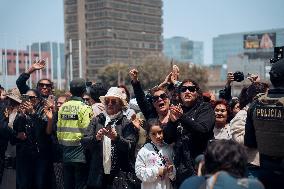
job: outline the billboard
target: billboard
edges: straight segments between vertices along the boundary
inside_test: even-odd
[[[276,33],[263,33],[261,34],[245,34],[244,37],[244,48],[247,49],[261,49],[274,48],[276,41]]]

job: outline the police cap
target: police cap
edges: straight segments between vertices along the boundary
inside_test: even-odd
[[[269,73],[270,75],[270,80],[274,87],[278,87],[283,86],[284,72],[284,58],[281,59],[276,62],[272,64],[271,69]]]

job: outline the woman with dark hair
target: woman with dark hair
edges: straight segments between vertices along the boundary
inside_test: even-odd
[[[259,82],[255,82],[250,85],[251,86],[245,87],[243,88],[241,93],[240,94],[240,107],[241,109],[236,115],[230,122],[230,126],[232,135],[232,139],[241,144],[244,144],[245,127],[248,115],[247,116],[248,110],[255,97],[259,94],[267,93],[266,92],[269,87],[267,83]],[[248,148],[248,161],[251,167],[259,166],[259,154],[257,150]],[[249,119],[251,119],[250,116]]]
[[[170,181],[175,179],[175,174],[176,170],[173,164],[173,151],[172,147],[164,142],[163,137],[163,131],[160,123],[158,119],[149,119],[147,122],[147,134],[151,142],[146,143],[139,151],[136,160],[135,167],[135,171],[138,178],[142,181],[141,186],[142,189],[173,189],[172,185]]]
[[[19,189],[36,188],[38,189],[51,188],[50,184],[51,184],[52,163],[51,158],[51,138],[50,136],[52,128],[52,118],[45,115],[45,110],[41,103],[40,93],[36,90],[32,89],[29,89],[26,94],[27,98],[23,100],[22,104],[20,106],[20,111],[17,115],[14,122],[13,128],[17,136],[17,140],[15,140],[17,153],[16,154],[16,172],[17,184]]]
[[[174,143],[174,147],[175,157],[174,162],[177,169],[177,173],[176,186],[178,187],[186,178],[195,174],[194,166],[193,161],[197,156],[205,151],[208,142],[213,136],[213,130],[215,119],[214,112],[210,103],[203,101],[202,94],[201,90],[197,82],[190,79],[186,79],[180,84],[179,89],[180,105],[172,106],[170,108],[170,120],[167,125],[164,129],[165,142],[169,144]]]
[[[229,104],[230,112],[231,112],[229,120],[233,119],[235,116],[240,110],[240,102],[238,97],[234,97],[230,100]]]
[[[21,102],[20,96],[20,92],[16,89],[13,89],[7,93],[6,96],[5,100],[1,101],[0,102],[0,188],[8,188],[14,186],[15,188],[15,183],[8,182],[8,179],[5,179],[5,175],[15,175],[15,163],[16,149],[15,147],[10,145],[9,142],[14,136],[13,127],[13,123],[17,114],[19,106]],[[4,164],[6,158],[8,164]],[[4,177],[2,185],[1,184],[2,180],[2,176]],[[4,171],[4,168],[8,168],[6,169]]]
[[[247,157],[245,148],[241,145],[231,140],[214,140],[209,142],[208,146],[205,152],[205,163],[204,167],[205,175],[203,176],[196,176],[186,179],[179,189],[185,189],[192,188],[190,189],[209,188],[227,188],[250,189],[264,189],[264,186],[256,179],[251,179],[245,178],[246,171],[247,165]]]
[[[229,107],[226,101],[224,100],[218,100],[220,101],[216,101],[214,106],[215,118],[215,125],[213,130],[215,139],[231,139],[231,135],[230,128],[228,123],[229,123],[230,112]]]
[[[141,111],[147,120],[151,118],[158,118],[161,123],[163,126],[167,124],[169,120],[169,116],[170,112],[169,110],[170,106],[170,100],[164,88],[156,87],[155,86],[152,90],[151,88],[151,94],[150,101],[148,100],[147,99],[142,88],[138,79],[138,72],[136,69],[132,69],[129,73],[132,80],[133,81],[131,81],[136,98],[138,104]]]
[[[231,175],[238,178],[244,177],[246,172],[247,158],[247,156],[245,148],[237,143],[231,140],[221,140],[215,141],[214,140],[209,143],[207,148],[205,152],[205,173],[207,174],[211,174],[215,173],[219,171],[225,171],[229,173]]]

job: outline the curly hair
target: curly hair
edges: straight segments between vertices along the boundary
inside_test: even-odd
[[[214,140],[210,142],[209,143],[205,152],[205,170],[207,174],[212,174],[221,170],[226,171],[233,176],[238,177],[243,177],[245,176],[247,161],[247,156],[245,148],[243,146],[232,140]]]

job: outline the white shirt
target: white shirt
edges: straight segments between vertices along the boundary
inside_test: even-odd
[[[232,138],[229,124],[226,124],[224,127],[220,128],[214,127],[213,131],[214,133],[214,138],[219,140],[223,139],[227,139],[228,140]]]
[[[141,185],[141,189],[171,189],[173,188],[170,182],[170,179],[174,181],[176,173],[175,166],[172,173],[168,174],[164,177],[163,178],[159,176],[159,168],[164,166],[161,159],[157,153],[154,149],[151,143],[146,143],[140,150],[137,155],[135,166],[135,171],[138,178],[142,181]],[[164,143],[161,147],[157,146],[158,149],[160,154],[164,157],[164,159],[172,163],[173,165],[173,152],[172,147]]]

